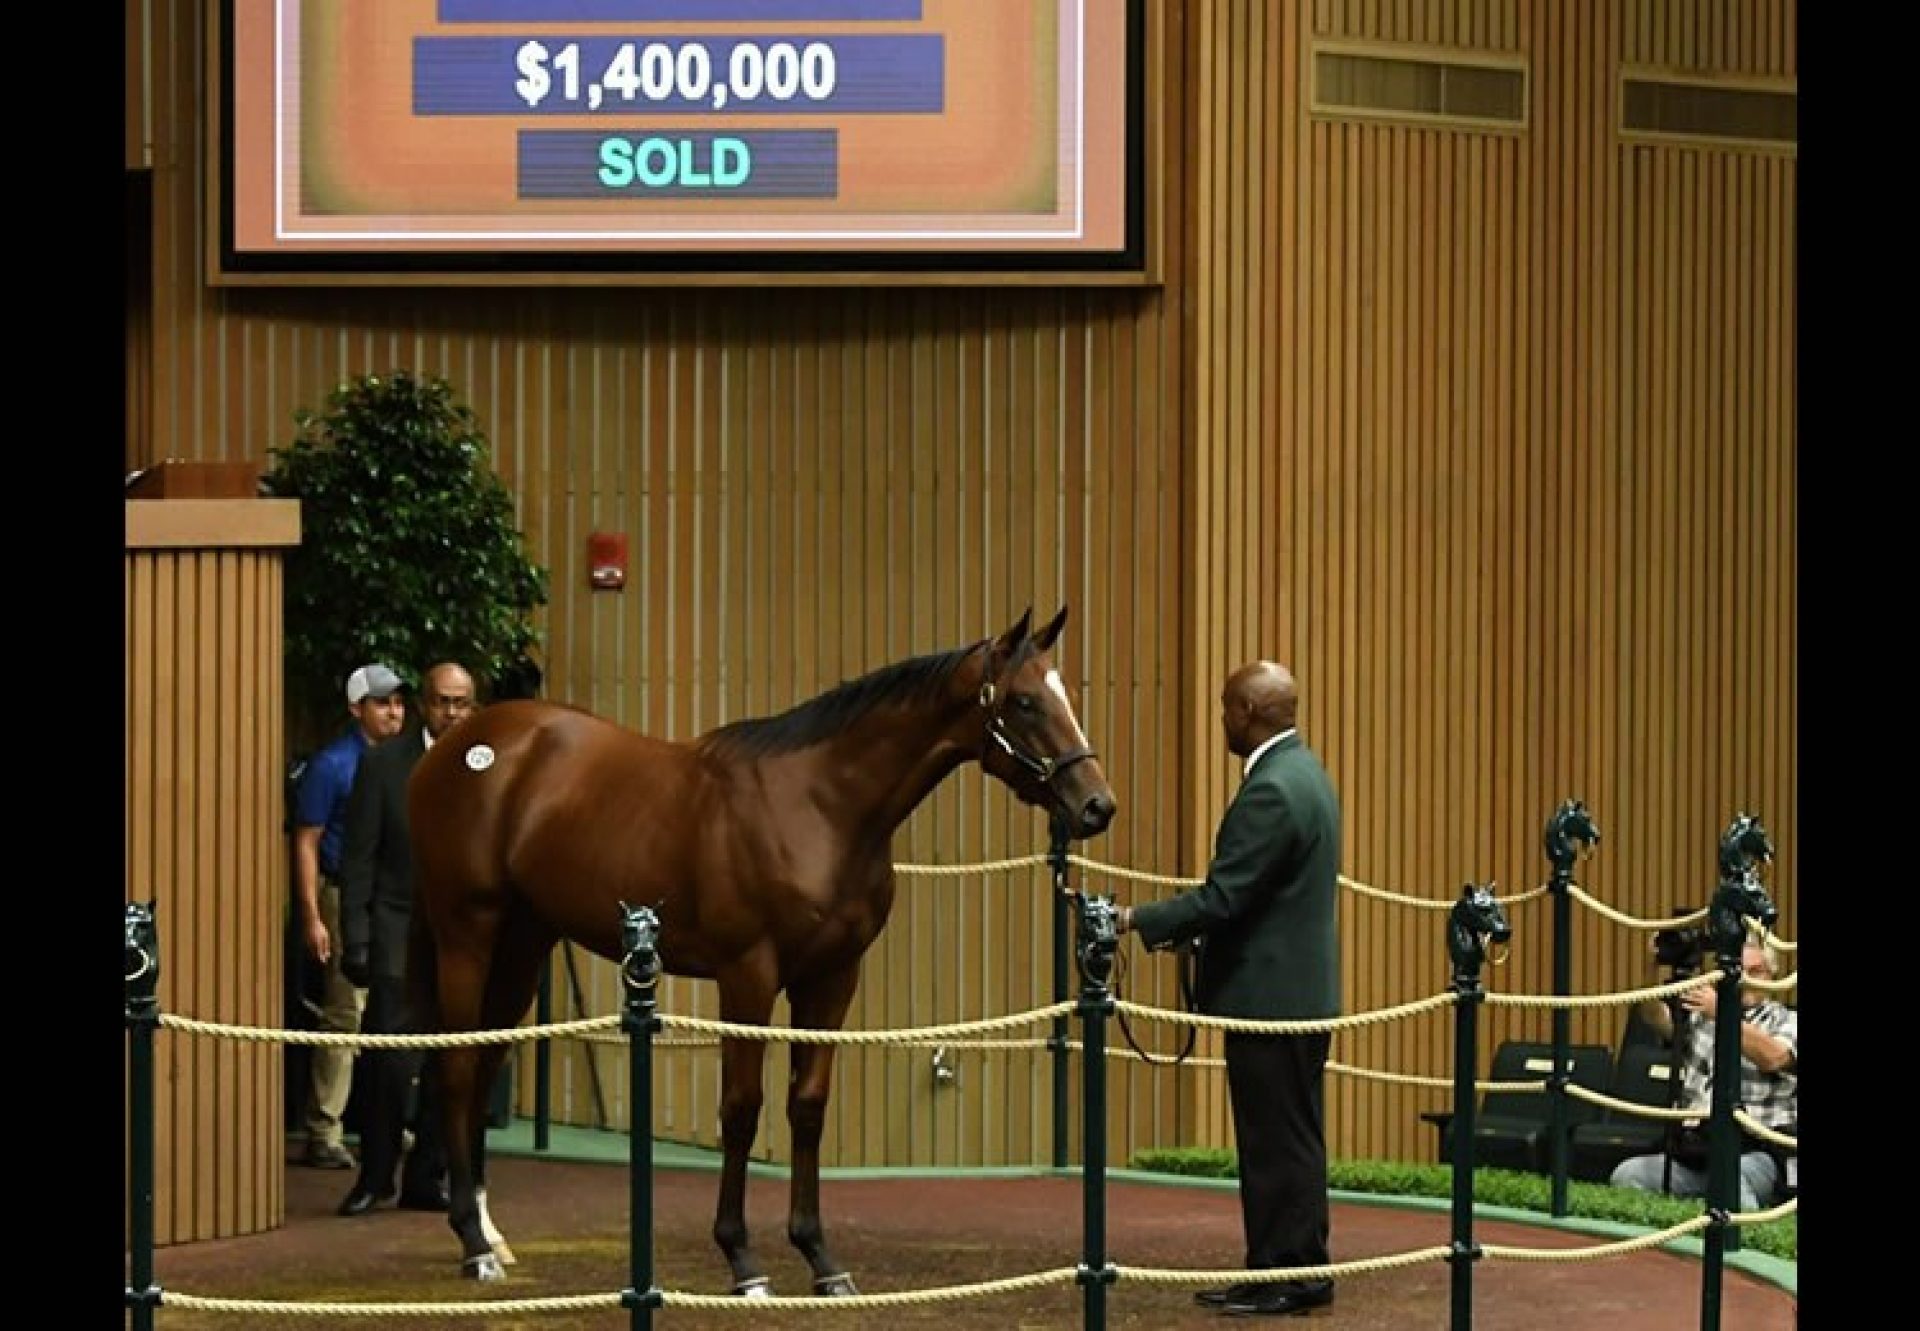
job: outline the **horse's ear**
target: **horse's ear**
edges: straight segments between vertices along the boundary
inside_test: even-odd
[[[1020,647],[1029,636],[1032,611],[1030,605],[1022,614],[1018,621],[1003,633],[994,643],[995,651],[1009,655]]]
[[[1063,605],[1052,620],[1034,635],[1034,643],[1039,651],[1050,651],[1058,637],[1068,617],[1068,607]]]

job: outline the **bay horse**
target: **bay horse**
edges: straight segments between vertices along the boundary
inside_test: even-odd
[[[571,706],[527,700],[491,704],[444,735],[418,764],[407,795],[416,875],[410,970],[423,984],[442,1032],[511,1028],[529,1008],[544,958],[564,938],[616,962],[623,956],[621,903],[651,906],[659,918],[661,962],[667,973],[716,981],[723,1021],[765,1026],[783,990],[796,1028],[839,1030],[856,991],[862,957],[886,923],[894,897],[893,833],[946,776],[970,760],[1083,839],[1103,832],[1116,814],[1116,800],[1049,655],[1067,617],[1066,607],[1035,633],[1030,610],[998,637],[883,667],[772,717],[735,722],[683,742],[648,737]],[[484,1193],[484,1104],[507,1047],[494,1043],[438,1051],[449,1160],[450,1224],[463,1246],[463,1273],[487,1281],[504,1277]],[[744,1209],[748,1159],[763,1101],[764,1040],[723,1038],[719,1118],[724,1160],[713,1232],[740,1295],[767,1296],[771,1286],[750,1244]],[[833,1045],[794,1044],[787,1100],[792,1146],[788,1237],[810,1265],[816,1295],[857,1293],[850,1275],[829,1253],[819,1212],[819,1152],[835,1052]]]

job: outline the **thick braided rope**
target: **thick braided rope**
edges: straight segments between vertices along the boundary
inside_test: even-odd
[[[1736,1107],[1733,1113],[1734,1120],[1750,1134],[1777,1146],[1797,1149],[1797,1138],[1781,1133],[1751,1117],[1746,1110]]]
[[[1009,1029],[1073,1013],[1076,1007],[1074,1002],[1062,1002],[1005,1017],[920,1028],[853,1031],[830,1031],[802,1028],[754,1026],[706,1019],[662,1014],[659,1019],[665,1026],[716,1035],[756,1040],[783,1040],[795,1043],[826,1044],[884,1044],[917,1043],[940,1039],[946,1036]]]
[[[1596,1091],[1570,1081],[1564,1089],[1576,1098],[1610,1109],[1642,1117],[1679,1121],[1701,1118],[1701,1111],[1647,1105],[1642,1103],[1627,1101]]]
[[[1326,1032],[1388,1021],[1452,1005],[1458,1000],[1458,994],[1446,992],[1398,1006],[1345,1017],[1290,1021],[1260,1021],[1172,1012],[1115,999],[1115,1010],[1135,1017],[1225,1031],[1256,1034],[1296,1034]]]
[[[663,1036],[655,1036],[651,1042],[653,1049],[717,1050],[722,1046],[718,1039],[706,1037],[694,1038]],[[627,1035],[595,1031],[577,1034],[571,1037],[581,1042],[623,1047],[629,1047],[632,1039]]]
[[[720,1311],[787,1310],[827,1311],[893,1307],[952,1302],[1076,1282],[1076,1268],[1057,1268],[1025,1275],[965,1285],[871,1295],[835,1296],[771,1296],[748,1299],[735,1295],[706,1295],[664,1290],[661,1300],[664,1307]]]
[[[1569,889],[1570,897],[1614,922],[1631,927],[1647,929],[1679,928],[1706,920],[1709,913],[1705,907],[1684,915],[1661,919],[1644,919],[1627,914],[1603,903],[1574,884]]]
[[[621,1022],[620,1016],[607,1016],[543,1025],[461,1033],[390,1035],[305,1031],[251,1027],[199,1020],[163,1012],[159,1018],[160,1025],[197,1034],[225,1037],[243,1041],[362,1048],[451,1048],[472,1045],[509,1043],[581,1035],[590,1031],[615,1029]]]
[[[1144,1283],[1174,1285],[1223,1285],[1256,1282],[1319,1279],[1403,1268],[1448,1258],[1450,1248],[1434,1246],[1399,1253],[1320,1266],[1245,1270],[1186,1270],[1115,1266],[1120,1281],[1137,1280]]]
[[[1626,926],[1643,929],[1677,928],[1699,923],[1708,918],[1709,910],[1704,907],[1684,915],[1661,919],[1644,919],[1626,914],[1601,902],[1574,885],[1570,890],[1570,896],[1604,917]],[[1767,944],[1785,953],[1797,951],[1797,943],[1782,938],[1763,928],[1762,932]]]
[[[1530,1248],[1484,1243],[1480,1248],[1485,1257],[1524,1262],[1580,1262],[1600,1260],[1659,1246],[1707,1227],[1714,1222],[1709,1216],[1702,1214],[1663,1230],[1629,1239],[1579,1248]]]
[[[1566,1087],[1568,1093],[1579,1099],[1617,1111],[1648,1118],[1678,1121],[1701,1118],[1701,1111],[1653,1106],[1619,1099],[1569,1081]]]
[[[895,872],[904,876],[956,877],[1006,871],[1019,868],[1043,865],[1047,863],[1047,856],[1042,853],[979,863],[953,865],[906,863],[896,863],[893,867]]]
[[[268,1317],[402,1317],[423,1318],[484,1315],[492,1317],[621,1308],[621,1294],[609,1293],[537,1298],[436,1303],[414,1302],[384,1304],[283,1302],[207,1297],[163,1289],[159,1299],[164,1306],[219,1313],[242,1313]]]
[[[1066,857],[1067,862],[1086,871],[1152,885],[1188,888],[1199,886],[1205,879],[1158,875],[1115,865],[1107,864],[1070,853]]]
[[[1719,977],[1716,972],[1705,972],[1698,975],[1656,986],[1610,994],[1576,996],[1488,993],[1483,996],[1486,1003],[1507,1006],[1558,1008],[1592,1007],[1631,1003],[1649,999],[1670,997],[1690,989],[1706,987],[1718,983]]]
[[[1429,910],[1450,911],[1458,902],[1450,899],[1439,900],[1402,894],[1371,886],[1341,874],[1338,880],[1341,886],[1363,895]],[[1496,897],[1496,902],[1503,906],[1523,904],[1544,895],[1549,889],[1544,884],[1515,895]]]

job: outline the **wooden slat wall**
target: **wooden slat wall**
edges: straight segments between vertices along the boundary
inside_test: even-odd
[[[162,1010],[270,1028],[284,1025],[282,927],[288,875],[282,818],[281,550],[273,549],[138,549],[129,544],[125,563],[126,711],[126,898],[155,902],[162,965],[158,994]],[[163,1244],[250,1234],[283,1222],[283,1055],[279,1046],[191,1036],[165,1028],[156,1034],[156,1242]]]
[[[1719,832],[1743,808],[1761,813],[1784,852],[1770,879],[1786,937],[1795,932],[1794,169],[1791,156],[1619,142],[1617,64],[1792,78],[1794,5],[1778,0],[1734,4],[1314,1],[1270,8],[1219,1],[1195,6],[1195,200],[1196,366],[1193,525],[1198,554],[1188,707],[1197,806],[1221,806],[1237,773],[1219,758],[1208,684],[1251,655],[1279,655],[1302,678],[1305,731],[1328,761],[1345,799],[1348,874],[1400,892],[1448,899],[1469,879],[1519,892],[1545,879],[1540,829],[1562,798],[1585,798],[1606,838],[1579,881],[1615,907],[1649,918],[1708,899]],[[1304,111],[1315,37],[1521,55],[1530,63],[1530,109],[1524,130],[1468,131],[1316,119]],[[1440,916],[1349,894],[1343,920],[1348,1011],[1372,1010],[1445,987]],[[1431,1158],[1433,1136],[1416,1118],[1445,1095],[1335,1077],[1329,1106],[1332,1148],[1342,1156]],[[1438,1075],[1452,1070],[1450,1023],[1436,1017],[1341,1034],[1333,1057],[1361,1066]],[[1576,993],[1630,987],[1647,979],[1647,935],[1575,909]],[[1551,988],[1551,910],[1543,903],[1515,908],[1516,947],[1492,987],[1538,993]],[[1230,1141],[1222,1085],[1200,1084],[1197,1134]],[[1483,1053],[1505,1034],[1547,1034],[1548,1014],[1495,1009]],[[1614,1042],[1620,1012],[1576,1012],[1574,1038]]]
[[[153,0],[159,149],[154,178],[152,403],[128,466],[153,458],[258,459],[291,436],[291,417],[353,373],[405,366],[450,378],[484,421],[535,557],[552,567],[554,596],[542,619],[549,693],[660,736],[683,737],[742,716],[773,712],[897,658],[962,645],[1007,627],[1029,603],[1040,616],[1072,606],[1059,658],[1126,807],[1100,856],[1179,873],[1178,714],[1164,703],[1179,688],[1179,488],[1181,288],[1055,290],[214,290],[203,283],[202,6]],[[850,1025],[901,1026],[1001,1014],[1051,1003],[1049,880],[1038,872],[979,880],[903,879],[892,924],[871,955]],[[1043,1055],[962,1053],[959,1088],[935,1092],[927,1053],[845,1052],[826,1143],[830,1161],[851,1164],[1046,1162],[1051,1154],[1050,1084]],[[968,767],[942,787],[896,842],[903,862],[975,862],[1045,849],[1045,820]],[[627,1122],[622,1053],[563,1048],[555,1106],[573,1122]],[[668,1058],[656,1121],[672,1136],[714,1143],[718,1060],[690,1052]],[[586,587],[585,543],[593,530],[625,531],[634,554],[624,593]],[[768,1059],[764,1154],[784,1156],[785,1048]],[[587,1012],[614,1012],[620,999],[611,967],[576,957]],[[1127,1093],[1148,1134],[1172,1094],[1150,1076],[1132,1075]],[[717,1016],[711,985],[671,981],[662,999],[670,1012]],[[1173,989],[1144,966],[1138,995],[1172,1003]],[[562,1017],[573,1011],[564,955],[555,973]]]
[[[1166,287],[1159,291],[211,291],[201,284],[197,15],[177,0],[154,0],[156,124],[153,424],[136,457],[260,457],[345,374],[404,365],[448,375],[476,405],[556,593],[546,623],[551,693],[665,735],[779,708],[872,666],[993,632],[1027,604],[1073,603],[1064,660],[1125,807],[1095,856],[1175,875],[1197,870],[1236,774],[1217,736],[1218,681],[1241,659],[1272,654],[1294,665],[1305,690],[1304,726],[1343,790],[1350,875],[1396,891],[1450,899],[1469,878],[1517,892],[1545,877],[1539,829],[1562,798],[1586,799],[1607,838],[1579,881],[1605,901],[1644,916],[1705,899],[1719,830],[1742,807],[1763,815],[1784,853],[1771,878],[1785,936],[1795,937],[1794,169],[1792,157],[1618,141],[1618,64],[1794,76],[1793,3],[1326,0],[1166,2]],[[1048,1001],[1046,884],[1038,876],[974,883],[904,879],[894,922],[872,955],[853,1024],[888,1027],[1000,1013]],[[960,1089],[934,1091],[925,1054],[846,1053],[827,1144],[835,1163],[1021,1163],[1048,1159],[1047,1082],[1040,1056],[963,1054]],[[1315,119],[1305,113],[1314,37],[1494,51],[1527,59],[1531,105],[1524,130],[1487,132]],[[1439,916],[1348,897],[1344,924],[1349,1012],[1438,991],[1445,979]],[[944,786],[898,842],[901,860],[973,860],[1039,848],[1045,829],[970,769]],[[1218,1076],[1115,1067],[1124,1089],[1113,1148],[1227,1137]],[[1329,1125],[1337,1155],[1430,1158],[1433,1094],[1334,1080]],[[1340,1037],[1336,1058],[1409,1073],[1450,1070],[1448,1023],[1432,1018]],[[1640,983],[1645,936],[1576,909],[1577,991]],[[715,1059],[675,1054],[657,1112],[666,1132],[713,1141]],[[1542,991],[1548,984],[1549,912],[1528,904],[1498,989]],[[624,594],[587,591],[582,547],[594,529],[627,531],[635,559]],[[594,1120],[593,1087],[576,1052],[558,1098],[576,1122]],[[1170,967],[1132,957],[1131,996],[1171,1004]],[[588,1011],[611,1012],[618,998],[605,968],[582,963]],[[770,1062],[767,1151],[784,1151],[779,1052]],[[669,1010],[712,1014],[707,986],[673,984]],[[610,1113],[624,1123],[618,1051],[600,1052]],[[1575,1036],[1612,1040],[1618,1014],[1577,1014]],[[1489,1035],[1546,1024],[1496,1010]]]

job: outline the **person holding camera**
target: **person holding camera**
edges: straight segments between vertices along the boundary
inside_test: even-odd
[[[1681,993],[1676,1006],[1680,1029],[1676,1040],[1676,1012],[1659,999],[1642,1006],[1643,1017],[1676,1049],[1681,1080],[1679,1108],[1698,1111],[1702,1117],[1676,1125],[1667,1152],[1630,1157],[1618,1164],[1609,1180],[1613,1186],[1668,1192],[1677,1197],[1705,1196],[1708,1176],[1703,1121],[1711,1106],[1717,988],[1703,985]],[[1748,984],[1741,985],[1741,1077],[1737,1103],[1753,1120],[1776,1131],[1792,1133],[1797,1125],[1797,1012]],[[1780,1180],[1778,1161],[1765,1142],[1750,1137],[1744,1145],[1740,1165],[1740,1209],[1751,1212],[1777,1199]],[[1743,950],[1742,969],[1748,979],[1770,980],[1777,975],[1777,955],[1759,934],[1750,934]]]

